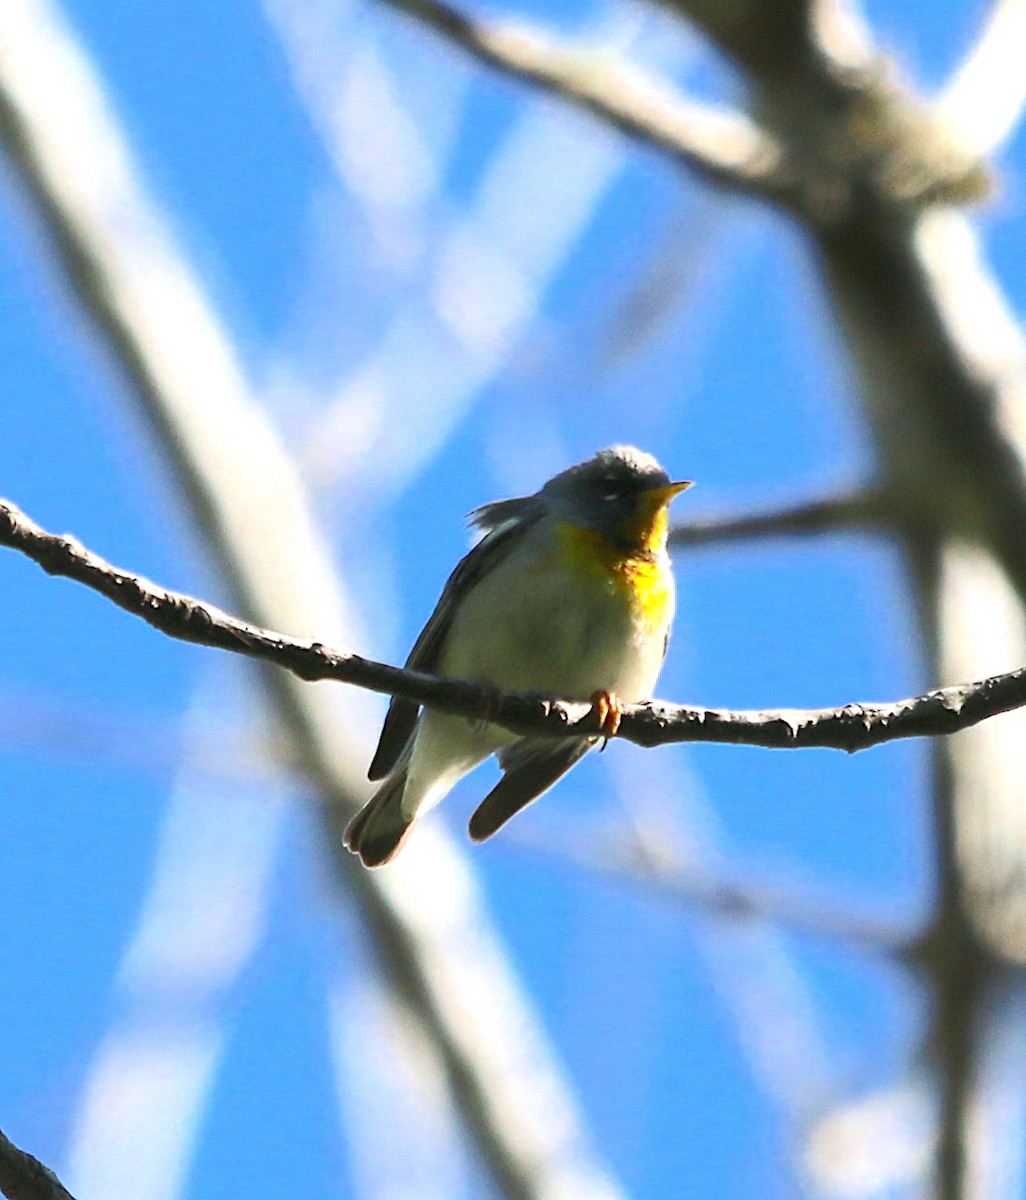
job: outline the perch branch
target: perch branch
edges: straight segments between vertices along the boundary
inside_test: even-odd
[[[16,1146],[0,1131],[0,1192],[10,1200],[74,1200],[50,1169],[34,1157]]]
[[[478,685],[400,669],[353,654],[331,650],[320,643],[262,629],[188,596],[164,589],[139,576],[117,569],[71,538],[48,534],[12,504],[0,500],[0,543],[27,555],[49,573],[83,583],[170,637],[243,654],[280,667],[307,681],[331,679],[407,699],[449,713],[471,717],[480,715],[481,690]],[[626,706],[617,736],[644,746],[696,741],[778,748],[834,748],[851,752],[900,738],[947,735],[969,727],[999,713],[1026,705],[1026,673],[1023,669],[885,704],[851,703],[838,708],[806,710],[729,711],[655,701]],[[510,693],[489,704],[489,719],[513,732],[546,736],[590,736],[600,733],[599,716],[588,703],[560,700],[540,695]]]

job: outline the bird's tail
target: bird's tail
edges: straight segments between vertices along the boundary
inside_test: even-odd
[[[416,814],[405,815],[402,804],[409,773],[408,761],[394,771],[350,822],[344,834],[344,844],[360,857],[366,867],[377,867],[389,862],[400,850],[413,824]]]

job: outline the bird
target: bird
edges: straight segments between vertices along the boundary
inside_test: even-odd
[[[399,852],[419,816],[435,806],[461,778],[495,753],[504,775],[475,810],[468,827],[471,839],[482,842],[549,788],[599,742],[616,733],[622,705],[650,698],[665,657],[675,605],[674,579],[666,547],[669,503],[692,482],[674,481],[654,457],[631,446],[614,445],[557,474],[533,494],[486,504],[470,513],[469,522],[484,534],[451,573],[431,616],[406,659],[407,669],[481,684],[483,713],[473,718],[439,713],[396,695],[391,701],[367,776],[381,786],[346,827],[344,842],[370,868],[386,864]],[[487,720],[488,699],[500,692],[533,692],[593,703],[602,733],[574,739],[516,735]]]

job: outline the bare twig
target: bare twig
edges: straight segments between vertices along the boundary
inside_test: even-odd
[[[880,525],[894,518],[894,506],[882,491],[868,490],[798,504],[771,510],[721,518],[702,519],[673,525],[668,541],[675,547],[717,544],[733,541],[846,531]]]
[[[741,114],[689,100],[644,73],[618,62],[603,50],[568,47],[523,24],[482,19],[466,15],[441,0],[383,0],[392,7],[408,13],[479,60],[505,74],[555,94],[574,105],[591,112],[640,143],[652,146],[695,170],[712,181],[778,201],[789,195],[790,181],[781,169],[780,156],[774,140]]]
[[[31,1155],[17,1147],[0,1130],[0,1192],[10,1200],[75,1200],[51,1170]]]
[[[142,578],[113,567],[72,539],[46,533],[11,503],[0,501],[0,543],[21,551],[49,572],[84,584],[173,638],[239,653],[278,666],[307,681],[332,679],[391,695],[399,695],[441,711],[479,718],[483,699],[479,685],[429,676],[327,648],[321,643],[262,629],[188,596],[163,589]],[[900,738],[954,734],[1000,713],[1026,705],[1026,670],[1022,669],[887,704],[852,703],[835,709],[734,711],[655,702],[626,706],[617,736],[644,746],[696,741],[780,748],[833,748],[851,752]],[[489,719],[517,733],[557,737],[593,735],[601,732],[600,716],[590,704],[527,694],[511,694],[489,699]]]

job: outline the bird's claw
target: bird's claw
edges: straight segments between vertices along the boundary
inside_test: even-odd
[[[592,710],[599,728],[603,741],[603,751],[611,738],[616,736],[622,719],[623,711],[619,702],[615,695],[608,691],[601,690],[593,694],[591,698]]]

